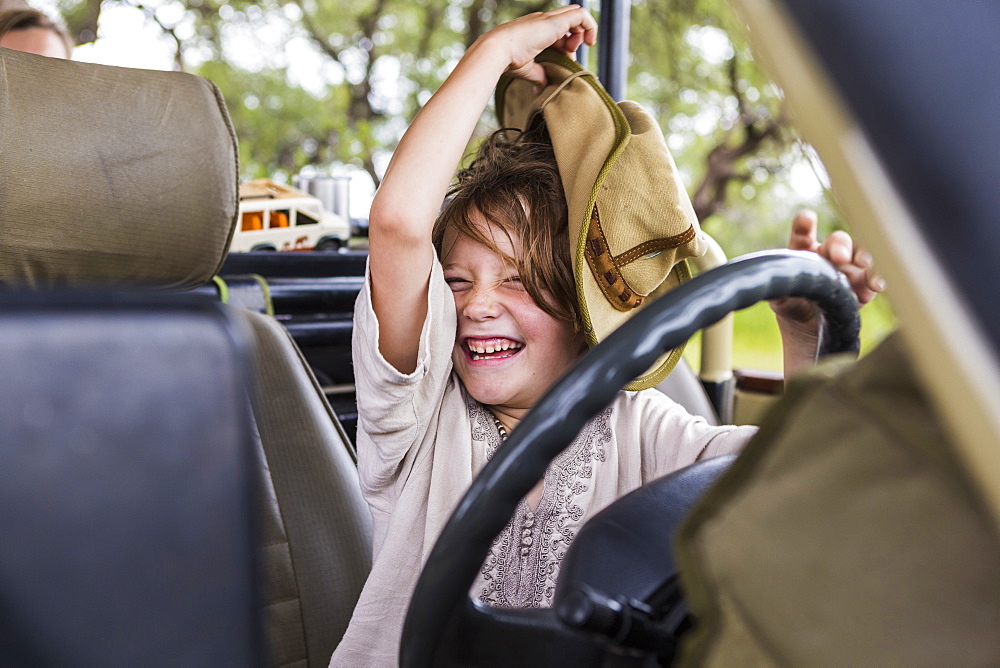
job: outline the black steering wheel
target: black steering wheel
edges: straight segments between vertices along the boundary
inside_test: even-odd
[[[761,300],[790,296],[807,298],[817,303],[824,315],[821,353],[858,352],[860,323],[856,298],[836,268],[812,252],[770,251],[746,255],[698,276],[650,304],[583,357],[531,411],[478,475],[446,524],[426,562],[414,592],[404,626],[400,656],[402,667],[425,666],[457,661],[455,652],[439,653],[442,643],[460,638],[490,647],[490,641],[470,638],[484,625],[475,623],[487,607],[470,599],[468,592],[492,542],[512,516],[519,501],[541,479],[549,463],[570,444],[586,422],[611,403],[621,387],[651,366],[662,354],[684,342],[697,331],[716,322],[730,312],[750,306]],[[557,622],[540,611],[495,611],[493,621],[534,637]],[[506,642],[493,642],[499,652]],[[565,647],[579,647],[579,638]],[[473,662],[467,656],[460,663]]]

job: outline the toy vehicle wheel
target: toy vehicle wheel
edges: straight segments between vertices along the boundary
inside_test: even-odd
[[[323,238],[315,245],[314,250],[319,251],[338,251],[343,245],[341,240],[334,238]]]
[[[274,252],[278,249],[272,244],[259,244],[252,247],[251,250],[252,252],[265,251],[270,252]]]

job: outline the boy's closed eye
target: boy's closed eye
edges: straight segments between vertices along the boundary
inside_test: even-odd
[[[473,286],[479,282],[460,277],[446,277],[445,281],[453,292],[461,292],[470,290]],[[524,292],[524,287],[519,276],[515,275],[493,282],[492,287],[500,287],[520,292]]]
[[[501,281],[501,285],[506,288],[519,291],[523,291],[524,287],[520,277],[518,276],[511,276]]]
[[[445,281],[453,292],[458,292],[470,290],[473,284],[473,282],[466,279],[458,277],[446,277]]]

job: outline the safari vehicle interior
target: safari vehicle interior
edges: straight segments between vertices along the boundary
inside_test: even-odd
[[[1000,497],[1000,296],[994,260],[1000,253],[995,181],[1000,135],[994,112],[1000,81],[980,74],[983,61],[998,66],[998,8],[987,3],[863,3],[858,0],[736,0],[756,49],[784,89],[800,130],[822,155],[852,229],[880,262],[903,326],[891,355],[870,355],[863,374],[895,355],[907,361],[902,387],[857,383],[887,415],[898,400],[915,392],[937,443],[931,452],[905,438],[911,433],[877,424],[858,442],[905,451],[902,462],[853,450],[840,461],[885,467],[834,468],[820,429],[801,439],[680,472],[619,501],[587,525],[568,554],[556,609],[530,612],[485,609],[467,598],[472,575],[514,506],[585,421],[649,360],[732,310],[780,294],[809,294],[825,307],[830,351],[854,348],[857,316],[828,266],[787,253],[746,258],[697,276],[596,348],[543,401],[481,474],[443,531],[417,586],[404,631],[402,665],[660,665],[674,662],[724,664],[735,657],[823,664],[849,657],[996,663]],[[349,395],[349,322],[338,316],[316,316],[315,300],[343,305],[355,291],[363,256],[316,259],[225,256],[238,214],[236,142],[215,87],[196,77],[66,62],[0,50],[0,119],[2,334],[0,365],[0,663],[196,663],[325,665],[344,630],[370,564],[370,518],[357,486],[352,442],[326,397]],[[830,561],[806,560],[806,546],[777,528],[836,527]],[[885,578],[892,607],[840,596],[844,581],[869,589]],[[957,574],[926,553],[948,539],[973,558]],[[760,473],[779,469],[800,473],[808,489],[797,497]],[[851,560],[875,543],[906,557],[900,563]],[[925,615],[902,630],[880,624],[904,607]],[[808,472],[842,472],[850,488],[812,484]],[[932,489],[938,496],[871,496],[883,487],[893,492]],[[804,605],[811,600],[849,609],[824,616]],[[883,524],[844,511],[879,509]],[[800,593],[775,589],[775,572]],[[720,552],[741,555],[736,564],[722,563]]]

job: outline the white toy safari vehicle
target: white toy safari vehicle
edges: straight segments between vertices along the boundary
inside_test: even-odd
[[[350,235],[350,222],[343,217],[326,210],[318,198],[289,186],[278,184],[266,179],[257,179],[240,184],[240,222],[233,236],[230,252],[253,251],[293,251],[305,250],[334,251],[347,245]]]

